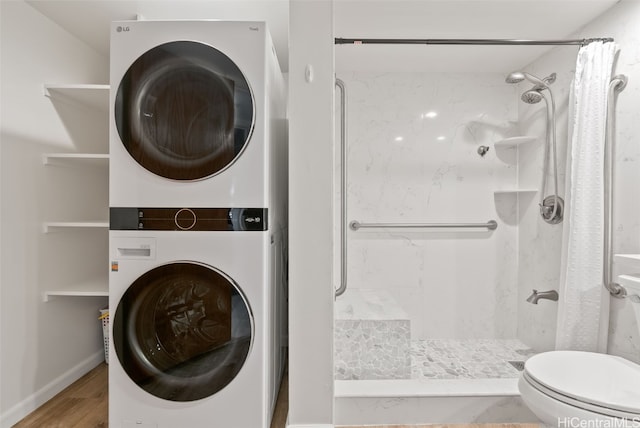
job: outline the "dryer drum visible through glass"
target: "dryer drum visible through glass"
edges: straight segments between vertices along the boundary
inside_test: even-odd
[[[191,41],[176,41],[157,46],[147,51],[130,66],[119,85],[115,99],[115,121],[119,136],[129,154],[143,167],[156,175],[175,180],[197,180],[206,178],[224,171],[240,156],[250,139],[254,123],[255,108],[250,87],[242,72],[229,57],[209,45]]]
[[[113,321],[113,335],[115,351],[124,370],[137,385],[152,395],[171,401],[193,401],[213,395],[229,384],[240,371],[249,354],[253,336],[253,318],[246,299],[236,284],[224,274],[209,266],[194,262],[175,262],[159,266],[142,275],[128,288],[117,307]]]

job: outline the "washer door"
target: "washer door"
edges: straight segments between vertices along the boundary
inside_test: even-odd
[[[250,351],[254,330],[253,319],[248,303],[239,288],[229,277],[209,266],[193,262],[177,262],[157,267],[139,277],[127,290],[118,305],[113,320],[113,342],[119,362],[131,379],[144,390],[157,397],[172,401],[193,401],[213,395],[230,383],[240,371]]]
[[[124,75],[115,97],[115,123],[122,142],[129,153],[141,166],[155,174],[166,178],[178,180],[196,180],[206,178],[224,171],[238,158],[250,139],[254,122],[254,103],[249,84],[240,70],[230,58],[213,47],[193,41],[176,41],[160,45],[146,52],[135,61]]]

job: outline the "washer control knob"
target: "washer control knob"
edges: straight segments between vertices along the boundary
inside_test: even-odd
[[[176,212],[174,219],[176,226],[181,230],[191,230],[195,225],[197,220],[196,215],[192,210],[187,208],[183,208]]]

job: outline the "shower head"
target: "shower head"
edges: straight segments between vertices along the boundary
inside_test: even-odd
[[[535,89],[531,89],[523,93],[521,97],[522,101],[523,101],[528,104],[535,104],[539,102],[543,99],[543,97],[539,90]]]
[[[529,80],[532,83],[543,88],[548,88],[547,83],[543,80],[537,77],[525,72],[516,71],[511,73],[506,77],[505,82],[510,84],[514,84],[519,83],[525,80]],[[553,76],[553,77],[555,81],[555,76]]]
[[[516,84],[521,82],[525,80],[525,75],[521,72],[512,72],[505,78],[505,82],[511,84]]]

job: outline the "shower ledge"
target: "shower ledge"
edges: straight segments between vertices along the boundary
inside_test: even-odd
[[[394,299],[390,293],[385,290],[373,289],[364,289],[352,288],[335,301],[335,316],[336,320],[358,320],[381,321],[410,320],[409,316]]]
[[[334,350],[335,378],[339,380],[362,379],[409,379],[411,375],[410,340],[411,324],[410,318],[389,292],[384,290],[351,288],[336,300],[335,307],[334,340]]]

